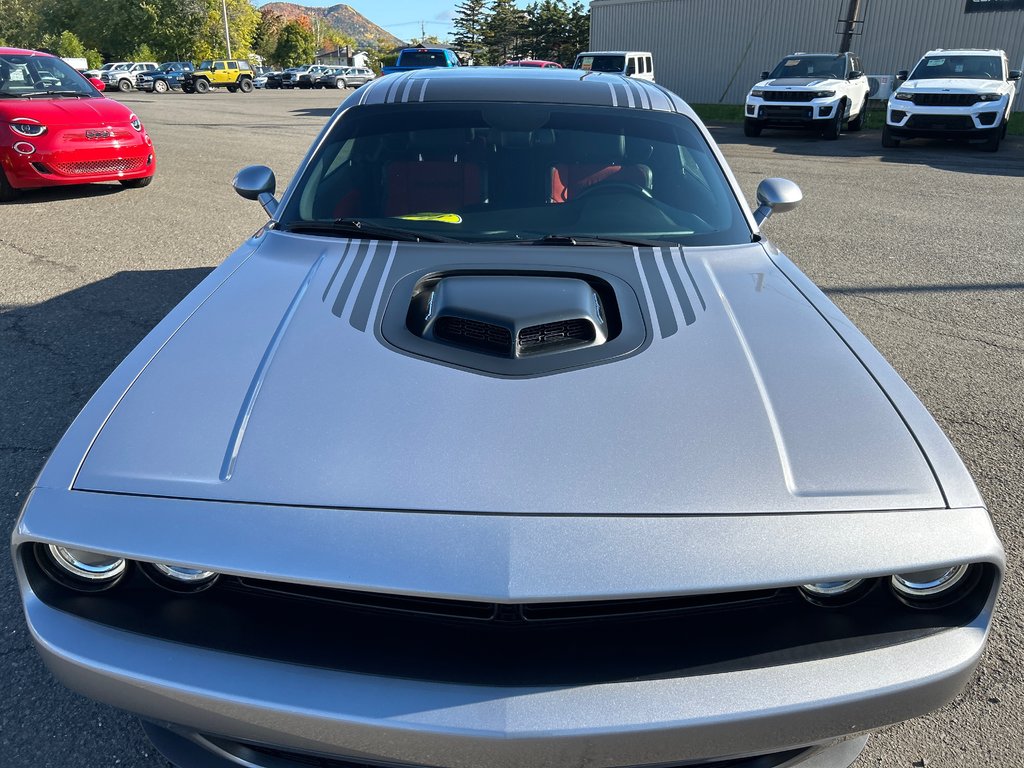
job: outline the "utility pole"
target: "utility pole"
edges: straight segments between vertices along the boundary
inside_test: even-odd
[[[227,52],[227,58],[231,60],[232,56],[230,37],[226,4],[226,0],[222,0],[222,13],[224,25],[224,30]]]
[[[853,37],[856,25],[863,22],[858,21],[861,5],[861,0],[849,0],[849,2],[845,18],[839,20],[839,25],[843,29],[839,52],[844,53],[849,52],[851,47]]]

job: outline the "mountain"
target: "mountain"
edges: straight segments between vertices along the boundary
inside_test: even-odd
[[[314,25],[319,22],[355,39],[358,47],[377,47],[379,41],[386,46],[400,47],[404,42],[366,18],[347,5],[339,4],[327,7],[311,7],[285,2],[270,2],[261,6],[259,10],[267,10],[277,14],[289,22],[303,16],[307,16]]]

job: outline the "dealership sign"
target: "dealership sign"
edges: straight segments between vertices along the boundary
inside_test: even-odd
[[[967,0],[966,4],[965,13],[986,12],[1020,10],[1024,10],[1024,0]]]

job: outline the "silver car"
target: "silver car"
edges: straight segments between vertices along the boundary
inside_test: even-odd
[[[30,492],[13,535],[13,554],[28,623],[39,651],[55,675],[78,692],[139,714],[157,749],[178,766],[431,766],[435,768],[659,765],[824,768],[851,764],[872,729],[927,713],[954,698],[969,679],[986,642],[1005,559],[981,497],[953,447],[904,382],[831,302],[760,231],[767,216],[796,206],[800,190],[780,178],[761,182],[753,212],[709,133],[686,103],[659,86],[609,74],[484,68],[417,71],[381,78],[349,96],[328,123],[279,201],[270,169],[250,166],[234,179],[237,192],[262,204],[271,219],[174,309],[104,382],[62,439]]]

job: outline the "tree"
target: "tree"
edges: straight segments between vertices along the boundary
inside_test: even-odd
[[[455,32],[452,43],[457,50],[467,52],[477,64],[487,63],[484,41],[488,20],[488,13],[486,7],[486,0],[466,0],[461,4],[455,6],[456,13],[453,19],[453,25]]]
[[[31,48],[38,44],[39,24],[37,0],[0,0],[0,44]]]
[[[312,61],[316,53],[316,40],[312,30],[296,21],[290,21],[284,25],[281,30],[273,58],[277,63],[285,67],[290,67]]]
[[[232,57],[242,59],[246,58],[252,51],[252,43],[260,21],[260,14],[252,5],[250,0],[226,0],[228,25],[230,36]],[[192,53],[197,60],[227,58],[227,46],[224,36],[224,22],[221,9],[221,0],[204,0],[205,8],[205,17],[199,31]]]
[[[514,0],[493,0],[483,37],[488,63],[499,64],[508,59],[516,58],[522,55],[522,43],[527,31],[529,14],[518,9]]]
[[[252,43],[252,50],[267,62],[275,60],[275,54],[280,34],[285,22],[280,15],[265,9],[260,9],[260,18],[255,31]]]
[[[56,49],[57,56],[68,58],[86,58],[86,48],[76,35],[70,31],[66,30],[61,33]]]

